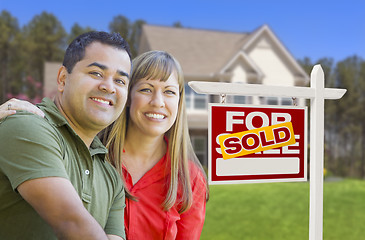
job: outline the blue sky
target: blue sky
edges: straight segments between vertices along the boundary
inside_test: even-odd
[[[355,54],[365,59],[365,1],[359,0],[336,1],[332,0],[306,0],[202,0],[125,0],[62,0],[58,1],[46,0],[0,0],[0,11],[5,9],[18,19],[20,26],[26,24],[36,15],[44,11],[54,14],[62,23],[68,32],[74,23],[78,23],[82,26],[89,26],[95,29],[108,31],[108,26],[115,15],[122,15],[133,21],[140,19],[145,20],[148,24],[163,25],[169,26],[178,21],[185,27],[238,32],[250,32],[264,24],[268,25],[295,58],[300,59],[307,56],[314,61],[324,57],[331,57],[337,62]]]

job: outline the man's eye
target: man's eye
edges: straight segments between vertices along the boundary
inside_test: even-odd
[[[98,77],[102,77],[102,74],[98,72],[90,72],[90,74],[95,76]]]
[[[116,79],[115,82],[119,84],[126,85],[126,81],[122,79]]]

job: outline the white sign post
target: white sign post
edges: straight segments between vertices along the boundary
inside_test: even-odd
[[[315,65],[312,71],[310,87],[297,87],[271,86],[255,84],[224,83],[222,82],[197,82],[195,81],[189,82],[189,86],[196,92],[201,94],[234,95],[257,96],[292,97],[310,99],[311,108],[310,121],[310,209],[309,240],[323,240],[323,177],[324,163],[323,159],[324,147],[324,99],[340,99],[346,93],[346,89],[324,88],[324,74],[320,65]]]

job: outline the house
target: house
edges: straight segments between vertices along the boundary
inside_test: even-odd
[[[268,25],[264,25],[249,33],[229,32],[150,25],[145,24],[142,28],[139,46],[139,54],[151,50],[165,50],[178,59],[183,69],[186,83],[190,81],[209,81],[232,82],[271,85],[296,86],[307,86],[309,82],[309,77],[273,32]],[[212,96],[197,94],[186,84],[186,104],[188,113],[189,129],[194,149],[202,164],[207,166],[208,106],[208,102],[220,102],[220,96]],[[288,98],[241,96],[227,96],[227,103],[233,103],[275,105],[292,105],[292,99]],[[45,96],[52,97],[56,82],[55,78],[60,63],[45,63]],[[299,105],[304,105],[304,99],[299,99]]]
[[[144,25],[142,29],[138,54],[151,50],[163,50],[172,54],[180,63],[183,69],[186,83],[190,81],[206,81],[233,82],[270,85],[297,86],[307,86],[309,82],[309,77],[273,32],[268,25],[264,25],[252,32],[246,33],[217,31],[188,28],[180,28],[151,25]],[[207,166],[208,102],[220,102],[220,96],[213,96],[197,94],[186,84],[186,101],[189,123],[189,129],[194,149],[202,164]],[[241,96],[227,96],[227,103],[257,104],[272,105],[293,105],[292,98]],[[299,99],[299,105],[304,105],[304,99]]]
[[[139,48],[139,54],[151,50],[163,50],[168,52],[178,59],[183,69],[186,83],[190,81],[233,82],[272,85],[295,86],[307,86],[309,82],[309,77],[269,27],[265,24],[252,32],[246,33],[217,31],[188,28],[180,28],[150,25],[143,25]],[[207,165],[208,107],[208,102],[220,102],[220,96],[212,96],[197,94],[186,84],[186,103],[188,114],[190,134],[195,151],[203,165]],[[292,105],[292,99],[271,97],[237,96],[227,96],[227,103],[283,105]],[[304,99],[300,99],[299,105],[304,105]]]

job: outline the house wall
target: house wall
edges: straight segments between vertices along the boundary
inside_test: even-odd
[[[259,66],[262,71],[264,75],[263,82],[261,82],[265,85],[274,85],[291,86],[295,86],[295,80],[293,74],[289,69],[287,64],[284,62],[283,57],[280,56],[275,49],[272,44],[270,44],[268,40],[262,37],[259,41],[256,47],[248,54],[250,58],[252,58],[255,63]]]
[[[247,80],[247,71],[244,67],[244,65],[236,64],[238,65],[235,65],[232,71],[233,75],[231,82],[236,82],[245,83],[249,82]]]
[[[60,62],[45,62],[44,69],[44,80],[43,93],[44,97],[48,97],[48,98],[52,99],[55,97],[57,90],[57,74],[59,69],[62,65],[62,63]]]

